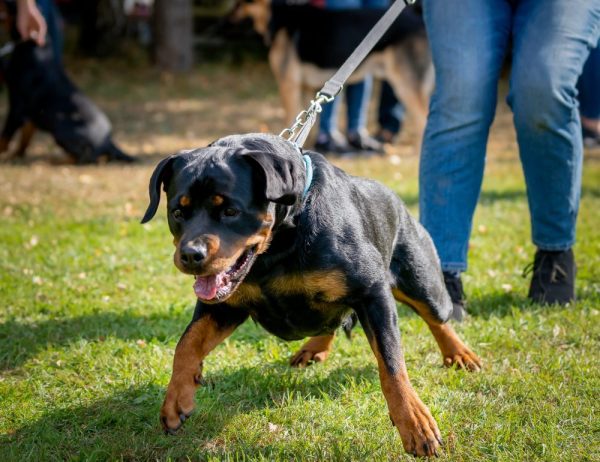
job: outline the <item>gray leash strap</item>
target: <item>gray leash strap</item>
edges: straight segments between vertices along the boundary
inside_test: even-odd
[[[386,12],[369,32],[345,62],[317,93],[307,109],[298,114],[294,123],[291,127],[284,129],[279,135],[294,144],[301,149],[318,115],[322,110],[321,105],[332,101],[341,91],[345,82],[361,63],[406,6],[414,4],[417,0],[395,0]]]

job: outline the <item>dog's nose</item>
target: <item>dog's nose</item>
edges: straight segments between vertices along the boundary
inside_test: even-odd
[[[188,270],[195,270],[199,268],[202,264],[206,258],[207,254],[207,247],[205,243],[191,241],[181,247],[180,252],[180,259],[183,266]]]

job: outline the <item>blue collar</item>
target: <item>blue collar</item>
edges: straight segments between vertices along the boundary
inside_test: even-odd
[[[313,177],[313,167],[311,158],[307,155],[305,155],[307,154],[303,155],[303,160],[305,164],[306,174],[305,186],[303,192],[303,196],[301,197],[305,198],[311,185]]]
[[[300,155],[302,155],[305,166],[306,173],[305,186],[303,191],[302,200],[306,197],[312,182],[313,178],[313,167],[311,158],[307,155],[302,153],[302,150],[298,144],[293,141],[289,141],[294,147]]]

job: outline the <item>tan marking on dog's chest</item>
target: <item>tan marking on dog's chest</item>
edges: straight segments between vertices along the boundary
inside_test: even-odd
[[[226,303],[229,305],[239,307],[259,302],[263,298],[262,292],[259,286],[255,284],[246,283],[242,283],[231,296],[227,299]]]
[[[267,290],[275,294],[284,296],[289,295],[305,294],[312,298],[317,297],[326,302],[334,302],[346,296],[348,291],[345,274],[339,270],[323,270],[318,271],[280,276],[273,279],[266,286]]]

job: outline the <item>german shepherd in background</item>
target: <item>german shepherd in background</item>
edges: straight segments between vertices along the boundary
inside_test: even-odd
[[[278,85],[287,123],[291,122],[302,109],[302,90],[306,88],[312,91],[321,88],[352,52],[385,11],[380,9],[340,10],[325,10],[296,2],[263,0],[240,0],[230,15],[232,22],[250,18],[257,33],[263,36],[269,47],[269,63]],[[433,67],[423,21],[418,11],[409,6],[399,17],[364,61],[348,80],[348,84],[359,82],[369,74],[388,81],[414,121],[417,134],[417,144],[421,140],[426,121],[430,96],[433,89],[434,79]]]

